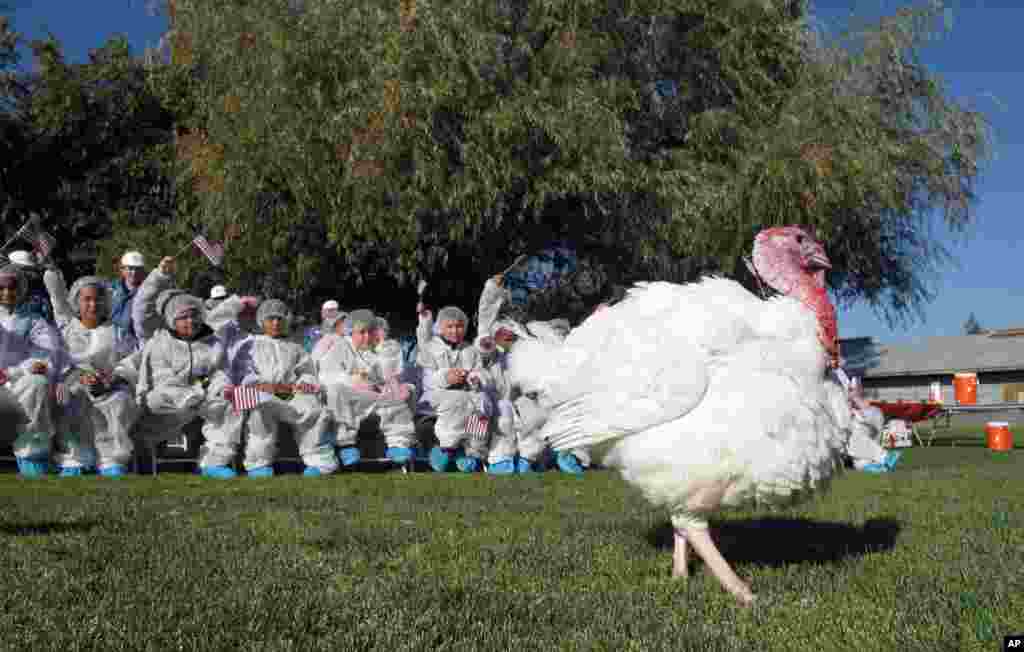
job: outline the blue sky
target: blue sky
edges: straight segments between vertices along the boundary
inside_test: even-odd
[[[1024,274],[1013,255],[1024,235],[1024,224],[1015,211],[1024,209],[1024,193],[1018,181],[1018,170],[1024,169],[1024,128],[1011,118],[1024,102],[1024,61],[1021,28],[1024,24],[1024,0],[949,0],[953,30],[921,51],[922,59],[945,81],[951,97],[987,115],[994,133],[994,158],[983,172],[978,188],[980,201],[976,209],[975,224],[966,237],[953,238],[939,226],[940,235],[959,262],[943,271],[936,281],[937,299],[925,309],[925,321],[892,330],[866,306],[858,305],[839,314],[842,337],[873,336],[885,342],[904,342],[935,335],[957,335],[971,311],[984,326],[994,328],[1024,326]],[[136,52],[156,44],[166,27],[166,19],[148,13],[145,0],[6,0],[14,6],[14,27],[31,38],[43,35],[48,29],[64,43],[70,60],[83,60],[87,52],[118,32],[127,35]],[[851,15],[866,19],[892,13],[905,2],[874,0],[816,0],[813,5],[816,16],[827,29],[839,29]]]

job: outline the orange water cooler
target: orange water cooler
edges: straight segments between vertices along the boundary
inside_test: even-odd
[[[988,422],[985,429],[986,433],[987,447],[993,451],[1005,452],[1013,449],[1013,439],[1007,422]]]
[[[972,372],[955,373],[953,380],[954,392],[957,403],[961,405],[973,405],[977,403],[977,397],[978,383],[977,374]]]

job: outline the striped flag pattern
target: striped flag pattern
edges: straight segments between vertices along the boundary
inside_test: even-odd
[[[222,243],[211,243],[203,236],[201,235],[194,238],[193,243],[208,259],[214,266],[220,266],[223,260],[224,251]]]
[[[233,406],[236,414],[246,410],[254,409],[259,405],[269,400],[271,396],[268,394],[259,390],[256,386],[250,385],[235,387],[232,397]]]
[[[32,241],[33,245],[40,258],[47,258],[57,243],[56,239],[48,233],[44,231],[39,231],[33,234]]]
[[[466,433],[474,440],[486,438],[489,427],[489,418],[483,414],[475,412],[468,417],[466,423]]]
[[[15,234],[14,238],[23,238],[33,245],[33,249],[37,252],[40,258],[46,258],[57,244],[57,240],[42,228],[38,214],[33,214],[30,217]]]

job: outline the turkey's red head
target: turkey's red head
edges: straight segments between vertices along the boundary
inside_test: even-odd
[[[812,235],[813,231],[810,227],[793,225],[767,229],[760,232],[755,239],[754,249],[755,265],[762,277],[775,276],[779,273],[792,274],[796,269],[813,274],[832,267],[822,243]],[[761,261],[758,262],[759,252]]]
[[[824,273],[831,265],[822,243],[812,236],[811,228],[794,225],[767,229],[758,233],[755,239],[752,261],[757,272],[770,287],[789,296],[799,299],[815,313],[818,319],[820,341],[834,362],[838,360],[838,332],[834,307],[828,297],[824,281]]]

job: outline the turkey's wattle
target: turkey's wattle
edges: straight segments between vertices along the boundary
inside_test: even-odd
[[[820,330],[819,336],[825,349],[833,363],[838,365],[840,355],[838,343],[838,328],[835,308],[830,300],[824,286],[814,289],[812,296],[803,302],[814,311],[817,316]]]
[[[753,265],[764,282],[777,291],[802,301],[817,317],[819,325],[819,338],[831,361],[836,364],[839,360],[837,319],[834,306],[830,300],[825,285],[824,271],[832,267],[821,243],[812,237],[804,227],[786,226],[764,230],[756,236],[752,256]]]

